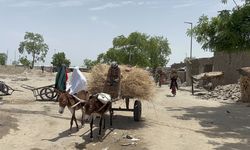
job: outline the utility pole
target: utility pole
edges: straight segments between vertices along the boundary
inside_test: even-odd
[[[192,42],[193,32],[192,34],[193,30],[193,23],[191,22],[184,22],[184,23],[192,25],[191,26],[191,32],[190,37],[191,35],[190,48],[190,58],[192,58]]]
[[[184,23],[192,25],[191,26],[191,30],[190,37],[191,35],[190,48],[190,59],[192,59],[192,40],[193,32],[192,34],[193,30],[193,23],[191,22],[184,22]],[[192,95],[194,95],[194,89],[193,80],[192,73],[193,69],[192,64],[189,71],[190,75],[191,83],[192,87],[191,92],[192,90]]]

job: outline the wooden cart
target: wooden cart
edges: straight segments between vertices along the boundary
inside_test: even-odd
[[[0,88],[1,96],[2,96],[13,95],[11,94],[15,91],[18,91],[23,92],[20,90],[14,89],[9,86],[2,81],[0,81]]]
[[[135,100],[134,105],[134,107],[133,108],[129,108],[129,103],[131,98],[132,100],[132,97],[127,96],[123,96],[122,99],[117,99],[113,99],[112,102],[114,102],[120,100],[125,100],[126,106],[125,108],[113,108],[111,104],[111,118],[115,110],[116,111],[128,111],[133,112],[134,120],[135,121],[140,121],[141,119],[142,108],[142,104],[140,100]]]
[[[55,90],[55,86],[54,84],[52,85],[45,86],[41,87],[37,87],[37,88],[27,85],[24,84],[20,86],[24,88],[32,91],[34,96],[36,99],[37,100],[55,100],[57,96],[57,94]]]

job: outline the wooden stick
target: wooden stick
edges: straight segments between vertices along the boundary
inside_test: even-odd
[[[87,100],[83,100],[74,95],[71,95],[75,98],[81,103],[87,102]]]
[[[79,102],[72,106],[70,107],[73,108],[80,104],[81,102],[79,100]]]

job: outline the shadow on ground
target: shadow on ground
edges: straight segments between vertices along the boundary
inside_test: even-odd
[[[8,134],[10,130],[11,129],[18,130],[17,119],[12,117],[11,116],[10,114],[6,113],[0,111],[0,139],[4,136]]]
[[[107,114],[106,119],[106,129],[102,129],[102,133],[101,137],[98,137],[99,125],[99,118],[97,118],[94,122],[95,126],[93,130],[93,140],[90,139],[90,130],[89,130],[82,134],[81,138],[82,137],[84,141],[83,143],[75,143],[75,148],[78,149],[82,150],[83,149],[91,149],[91,147],[87,147],[88,144],[92,143],[93,144],[97,144],[97,146],[99,142],[103,142],[99,145],[105,146],[109,146],[109,149],[116,149],[119,147],[120,150],[120,141],[121,135],[114,135],[113,133],[111,137],[111,135],[116,129],[130,131],[145,127],[145,122],[142,120],[138,122],[136,122],[133,120],[133,116],[129,116],[115,115],[113,118],[113,126],[110,126],[109,117]],[[127,147],[123,147],[126,149],[131,149],[131,146]],[[88,124],[84,126],[89,126],[89,124]],[[96,148],[95,146],[94,150]],[[105,136],[104,134],[105,132]]]
[[[215,141],[211,140],[207,143],[214,145],[216,150],[234,150],[238,149],[243,150],[250,150],[250,108],[244,104],[240,103],[237,104],[229,104],[223,105],[219,107],[201,107],[181,108],[177,108],[166,107],[167,111],[185,111],[186,113],[181,116],[173,116],[177,118],[177,119],[186,120],[194,119],[199,121],[200,125],[205,128],[195,132],[203,134],[210,138],[215,139]],[[220,143],[216,142],[216,138],[218,141],[218,138],[223,139],[230,139],[232,138],[238,140],[234,143]]]

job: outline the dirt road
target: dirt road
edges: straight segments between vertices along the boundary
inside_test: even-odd
[[[243,104],[227,104],[210,100],[201,100],[196,97],[191,96],[189,91],[178,91],[176,97],[172,97],[167,86],[161,88],[157,88],[155,98],[150,102],[143,102],[142,122],[134,122],[132,113],[128,112],[115,112],[115,116],[113,122],[113,128],[109,127],[109,122],[107,122],[107,128],[101,142],[97,137],[98,128],[95,128],[94,137],[94,141],[90,141],[89,136],[89,123],[76,132],[75,127],[73,133],[69,133],[69,122],[70,114],[68,110],[62,115],[58,114],[58,104],[53,102],[35,102],[31,92],[19,93],[14,93],[12,96],[4,97],[3,104],[0,105],[0,149],[6,150],[13,149],[23,150],[76,149],[115,150],[124,149],[166,150],[208,150],[212,149],[221,150],[250,150],[250,108]],[[120,101],[115,104],[118,108],[124,106],[124,102]],[[31,84],[38,79],[26,81]],[[80,117],[80,111],[76,114]],[[46,79],[47,82],[53,79]],[[131,136],[135,141],[130,140]]]

